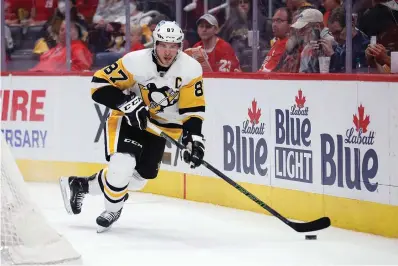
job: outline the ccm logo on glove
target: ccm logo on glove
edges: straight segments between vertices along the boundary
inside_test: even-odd
[[[147,118],[149,117],[149,113],[148,108],[140,97],[133,94],[130,99],[121,105],[119,106],[119,110],[125,113],[125,116],[129,125],[132,126],[138,126],[141,130],[145,130],[147,126]]]
[[[129,113],[134,111],[143,101],[140,97],[136,96],[135,97],[130,100],[130,101],[123,104],[119,107],[120,110],[125,113]]]

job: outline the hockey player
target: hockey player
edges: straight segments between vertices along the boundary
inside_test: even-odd
[[[153,34],[154,47],[129,53],[111,65],[96,72],[92,79],[92,99],[112,109],[105,126],[105,146],[106,158],[109,163],[107,167],[90,177],[61,177],[60,184],[66,210],[70,213],[77,214],[81,212],[83,200],[86,194],[95,195],[104,194],[105,209],[97,219],[98,233],[107,230],[113,223],[119,219],[124,203],[128,196],[128,189],[137,191],[142,189],[149,179],[153,179],[157,176],[165,147],[166,141],[147,127],[147,119],[171,136],[177,139],[183,134],[183,144],[191,148],[183,151],[184,161],[190,164],[192,168],[198,167],[204,155],[204,139],[201,131],[205,105],[201,65],[194,59],[182,52],[182,44],[184,35],[180,27],[174,22],[162,21],[157,26]]]

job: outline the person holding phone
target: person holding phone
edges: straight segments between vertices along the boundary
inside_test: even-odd
[[[337,44],[327,28],[324,26],[323,19],[323,15],[318,9],[305,9],[298,17],[295,23],[292,24],[293,32],[295,36],[290,37],[287,44],[287,50],[289,46],[298,45],[302,48],[300,56],[300,63],[299,72],[310,73],[320,73],[319,64],[319,57],[331,57],[334,53],[334,48]],[[298,42],[295,44],[291,42]]]
[[[375,66],[377,70],[381,73],[390,73],[391,71],[391,58],[388,54],[386,48],[381,44],[376,44],[370,44],[366,50],[365,52],[369,63],[371,66]]]

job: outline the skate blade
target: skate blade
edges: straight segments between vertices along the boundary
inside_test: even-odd
[[[68,214],[72,215],[73,214],[72,209],[70,203],[70,190],[68,177],[61,177],[59,183],[60,181],[60,187],[61,193],[63,198],[64,206]]]
[[[103,233],[109,231],[111,228],[111,226],[107,227],[105,227],[98,225],[97,228],[97,233]]]

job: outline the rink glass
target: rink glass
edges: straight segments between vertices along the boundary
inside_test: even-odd
[[[104,26],[107,34],[114,29],[111,22],[118,22],[122,24],[121,28],[110,39],[113,43],[109,49],[119,50],[119,54],[103,54],[104,50],[92,47],[107,41],[95,39],[98,34],[98,27],[92,21],[97,8],[96,1],[86,0],[76,0],[76,9],[78,13],[84,16],[86,25],[82,28],[81,39],[86,43],[91,39],[93,43],[87,43],[92,53],[92,62],[87,69],[79,69],[79,71],[93,71],[121,57],[131,46],[131,38],[124,38],[119,35],[131,36],[130,25],[135,22],[124,18],[133,12],[135,7],[141,10],[149,16],[154,16],[159,12],[178,22],[185,32],[186,45],[191,46],[199,40],[196,31],[196,21],[203,13],[208,11],[216,15],[220,25],[229,20],[234,26],[234,15],[239,7],[244,11],[248,11],[248,29],[238,30],[234,29],[228,33],[223,32],[224,38],[244,38],[242,45],[234,48],[240,60],[241,68],[244,72],[257,72],[271,47],[273,40],[271,25],[274,12],[278,8],[284,6],[283,1],[243,0],[212,0],[198,1],[195,6],[191,0],[170,0],[138,1],[120,0],[126,16],[120,16],[113,21],[109,21],[111,26]],[[41,54],[48,49],[42,37],[49,42],[50,46],[54,45],[57,40],[57,34],[53,32],[43,34],[44,13],[54,14],[57,7],[57,0],[47,1],[52,11],[38,11],[39,21],[29,20],[30,8],[20,8],[14,13],[8,9],[8,1],[2,1],[1,16],[1,30],[2,42],[1,65],[3,71],[28,71],[38,63]],[[66,33],[66,55],[62,66],[56,64],[50,71],[72,71],[71,60],[75,60],[72,50],[70,30]],[[66,2],[64,7],[67,27],[71,27],[70,21],[75,18],[68,7],[73,4]],[[7,34],[6,25],[8,26],[14,42],[14,47],[7,49],[7,43],[5,39]],[[149,47],[149,27],[144,30],[142,37]],[[309,1],[322,11],[322,1]],[[355,12],[359,9],[355,6],[346,9],[354,13],[353,17],[358,17]],[[352,54],[351,42],[347,41],[347,54]],[[346,6],[350,7],[351,1],[345,1]],[[347,23],[347,35],[351,24]],[[127,49],[120,52],[122,45]],[[347,64],[346,70],[350,73],[350,68]],[[136,3],[132,5],[127,3]],[[144,18],[141,22],[145,22]]]

